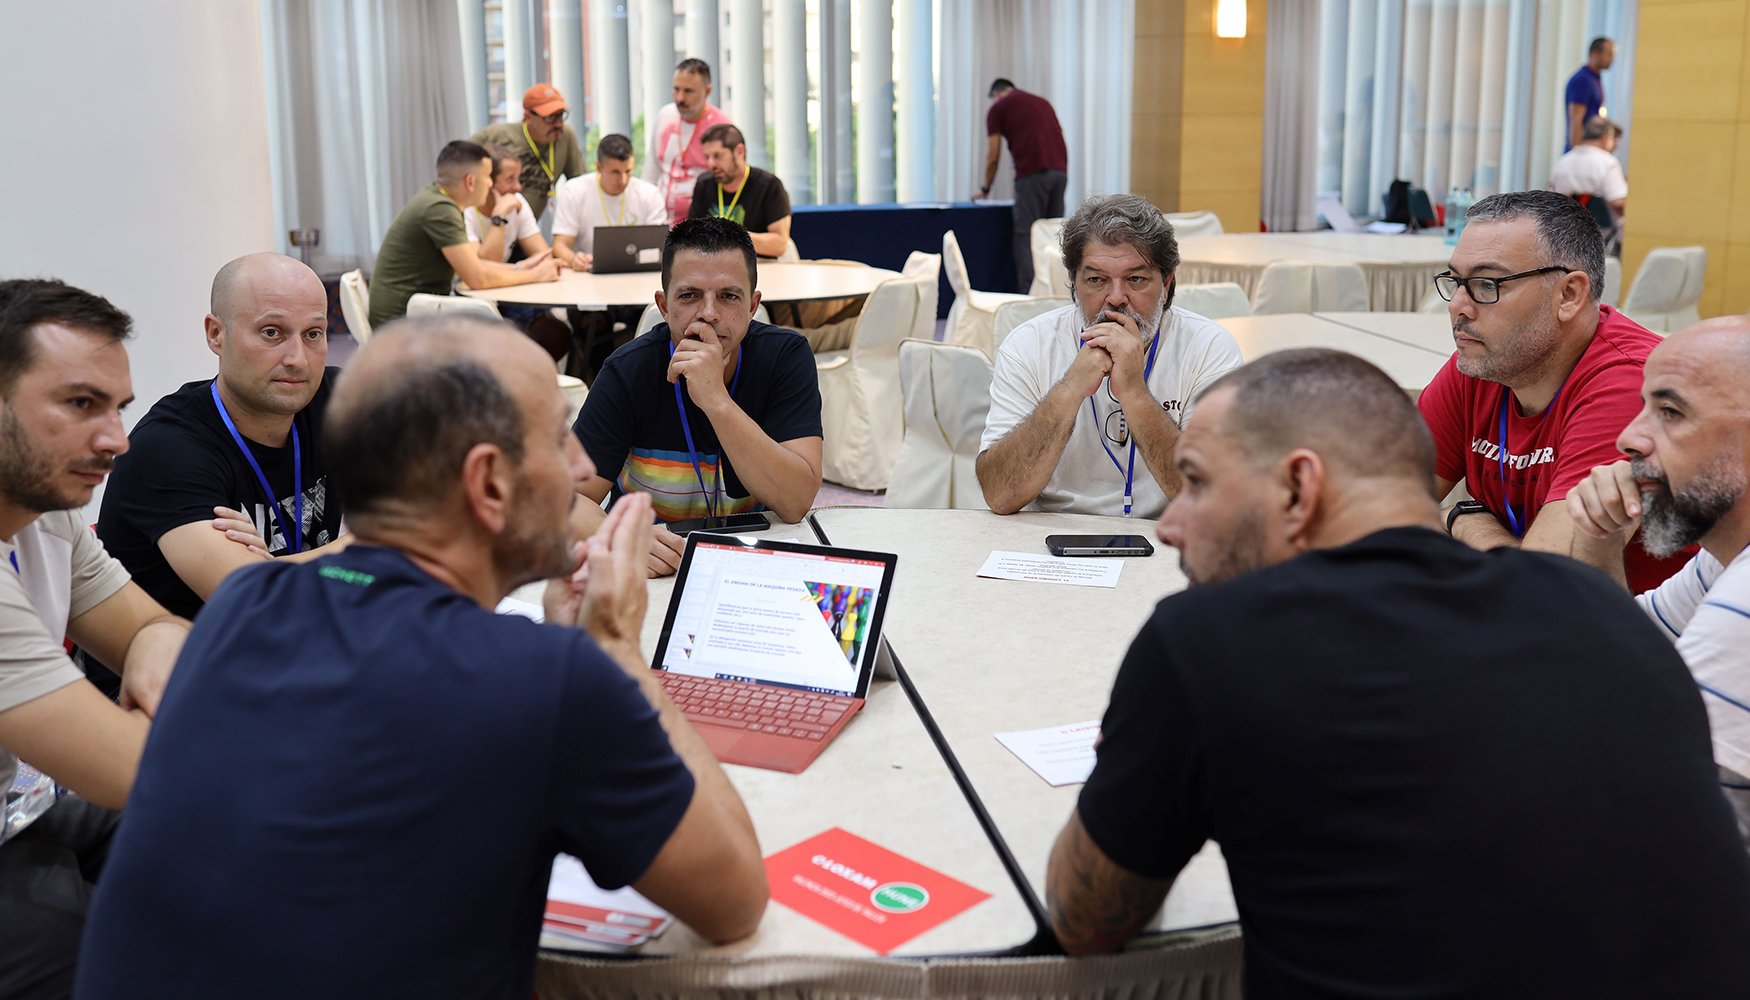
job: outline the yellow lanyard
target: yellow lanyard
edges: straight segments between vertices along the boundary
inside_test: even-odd
[[[550,143],[546,162],[542,162],[540,150],[534,142],[525,121],[522,128],[527,142],[532,151],[536,152],[537,162],[548,178],[551,185],[547,195],[551,197],[552,193],[551,186],[555,179],[553,167],[556,155],[556,143]]]
[[[598,172],[598,195],[602,208],[604,222],[607,218],[607,209],[605,201],[605,192],[601,185],[600,178]],[[623,226],[626,204],[626,192],[622,192],[620,196],[621,202],[618,220],[615,224]]]
[[[744,168],[739,188],[736,192],[727,209],[724,208],[722,197],[722,188],[720,184],[717,191],[718,217],[729,218],[729,213],[733,211],[740,196],[746,190],[746,183],[750,175],[751,168]]]

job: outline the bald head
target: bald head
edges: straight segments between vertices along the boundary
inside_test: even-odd
[[[1689,394],[1704,393],[1740,407],[1750,406],[1750,315],[1730,315],[1699,321],[1671,335],[1657,346],[1649,356],[1645,371],[1649,389],[1660,379],[1675,379],[1683,383]]]
[[[211,291],[210,312],[229,327],[254,313],[264,297],[289,298],[304,304],[319,301],[326,310],[326,291],[318,275],[300,260],[274,252],[260,252],[235,259],[223,266],[216,274]]]

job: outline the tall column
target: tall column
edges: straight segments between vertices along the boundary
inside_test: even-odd
[[[820,38],[820,99],[821,121],[818,141],[821,165],[822,203],[846,203],[855,196],[855,167],[851,140],[852,90],[851,85],[850,0],[820,0],[818,11]]]
[[[578,130],[580,139],[584,130],[585,66],[583,47],[583,0],[547,0],[547,17],[550,37],[549,48],[550,83],[560,92],[571,108],[572,126]],[[601,113],[598,107],[592,109],[596,117]]]
[[[814,202],[807,116],[808,87],[805,0],[772,0],[773,42],[772,46],[775,158],[774,171],[785,184],[793,204],[809,204]]]
[[[457,11],[460,28],[463,71],[467,98],[468,127],[472,133],[489,124],[488,87],[486,63],[485,24],[484,0],[457,0]]]
[[[857,111],[857,201],[866,204],[894,201],[894,157],[893,4],[877,0],[865,0],[859,6],[861,43],[858,61],[858,79],[861,98]]]
[[[896,197],[901,202],[934,201],[935,116],[932,32],[933,0],[899,0],[895,5],[897,22],[896,41],[897,90]]]
[[[533,69],[535,53],[531,51],[530,0],[504,0],[502,10],[505,70],[506,117],[508,121],[521,121],[523,112],[521,103],[526,90],[536,82]],[[578,106],[583,107],[580,95],[574,99]]]
[[[643,5],[641,12],[642,37],[641,42],[644,76],[644,97],[643,108],[648,149],[638,152],[650,164],[655,164],[654,143],[656,118],[661,109],[672,101],[673,68],[677,61],[674,44],[673,0],[639,0]]]
[[[722,107],[722,94],[726,80],[721,56],[719,7],[718,0],[688,0],[686,7],[686,19],[687,57],[702,59],[709,64],[715,85],[708,102]]]
[[[731,74],[726,74],[732,87],[731,116],[746,138],[748,160],[751,165],[770,170],[771,163],[766,144],[764,67],[765,63],[763,0],[731,0]]]
[[[630,99],[628,22],[626,0],[591,0],[592,25],[591,38],[594,89],[596,104],[594,110],[602,135],[617,133],[630,137],[632,129]],[[576,0],[555,0],[556,4],[570,2],[575,9]],[[591,158],[586,150],[586,160]]]

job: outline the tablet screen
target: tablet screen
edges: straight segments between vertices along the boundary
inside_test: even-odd
[[[878,599],[886,565],[880,561],[699,541],[695,545],[665,640],[661,669],[689,675],[775,684],[850,697],[857,697],[860,666],[875,639]]]

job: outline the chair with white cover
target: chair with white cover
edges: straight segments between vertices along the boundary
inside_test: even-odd
[[[794,240],[787,238],[785,249],[776,259],[781,262],[799,262],[801,259],[799,250]]]
[[[1027,293],[1034,297],[1070,295],[1069,277],[1064,265],[1060,243],[1062,227],[1065,220],[1061,218],[1037,219],[1030,228],[1030,244],[1034,269],[1034,279]]]
[[[993,368],[992,359],[976,348],[908,338],[899,345],[899,364],[905,427],[903,443],[894,466],[884,504],[891,508],[939,508],[988,509],[976,476],[976,461],[988,413]]]
[[[815,356],[822,403],[823,445],[823,479],[856,489],[886,490],[904,433],[898,362],[898,344],[919,327],[921,315],[933,326],[936,280],[927,275],[886,279],[874,288],[857,320],[849,349],[823,352]]]
[[[1016,301],[1030,297],[1021,294],[977,291],[971,288],[969,276],[955,233],[951,229],[944,234],[942,261],[955,297],[947,321],[947,338],[949,342],[973,346],[992,353],[991,333],[995,309],[1004,302]]]
[[[1448,304],[1431,282],[1429,287],[1425,292],[1417,312],[1428,314],[1446,313],[1448,309]]]
[[[994,314],[992,334],[992,348],[990,355],[993,359],[1003,342],[1014,329],[1038,316],[1069,304],[1072,300],[1067,297],[1037,297],[1001,304]]]
[[[457,295],[436,295],[424,293],[414,293],[407,302],[406,315],[410,317],[448,313],[456,314],[465,313],[496,320],[503,319],[497,308],[490,300]]]
[[[1270,262],[1261,274],[1252,297],[1252,307],[1255,314],[1369,311],[1371,307],[1365,274],[1358,264],[1279,260]]]
[[[567,400],[568,408],[568,414],[566,420],[568,426],[574,423],[588,394],[588,386],[579,378],[563,374],[557,374],[558,385]]]
[[[1599,300],[1602,305],[1617,307],[1621,297],[1623,281],[1623,268],[1620,258],[1615,256],[1605,256],[1605,276],[1603,289]]]
[[[905,276],[916,276],[928,273],[939,278],[942,262],[942,255],[938,253],[929,253],[922,251],[911,251],[900,273]]]
[[[1217,320],[1225,318],[1251,316],[1253,312],[1251,303],[1240,285],[1230,282],[1177,285],[1174,292],[1173,305],[1208,318]]]
[[[341,275],[339,282],[339,297],[344,320],[353,339],[361,347],[367,342],[371,334],[369,319],[369,288],[361,270],[355,269]]]
[[[1698,305],[1706,270],[1707,254],[1705,247],[1659,247],[1651,249],[1641,263],[1619,310],[1645,328],[1662,333],[1674,332],[1700,319]]]
[[[1192,236],[1217,235],[1223,234],[1225,230],[1215,212],[1208,211],[1180,213],[1166,213],[1165,217],[1170,223],[1177,238]]]

